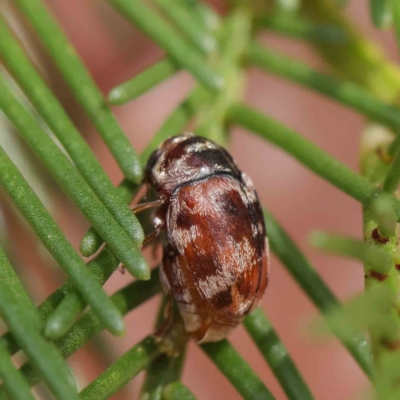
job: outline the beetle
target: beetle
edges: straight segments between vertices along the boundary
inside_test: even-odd
[[[163,255],[160,270],[160,277],[163,288],[170,300],[174,299],[183,321],[185,331],[198,342],[214,342],[226,337],[259,302],[268,284],[269,249],[261,206],[252,182],[248,176],[239,170],[230,154],[222,147],[208,139],[188,133],[168,138],[150,156],[145,169],[145,182],[156,194],[157,200],[149,204],[158,206],[153,218],[154,236],[158,236],[163,244]],[[166,326],[171,325],[173,316],[171,311],[167,317]]]

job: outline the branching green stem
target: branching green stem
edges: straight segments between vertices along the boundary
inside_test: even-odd
[[[152,361],[148,366],[145,379],[141,391],[140,400],[162,400],[163,389],[168,385],[173,382],[180,380],[184,363],[186,356],[186,350],[187,344],[185,344],[185,348],[182,349],[178,357],[173,357],[163,354]],[[167,299],[164,295],[161,300],[161,304],[159,310],[156,320],[155,329],[162,323],[165,317],[164,312]]]

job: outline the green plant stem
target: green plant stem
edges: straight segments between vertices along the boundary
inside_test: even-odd
[[[391,7],[390,0],[369,0],[369,3],[371,18],[374,24],[378,28],[387,28],[391,25],[392,21],[392,11]]]
[[[56,98],[29,61],[22,49],[5,24],[4,20],[0,17],[0,54],[29,99],[37,109],[44,120],[49,126],[67,151],[79,171],[119,224],[127,233],[135,245],[140,249],[144,236],[143,231],[138,221],[127,205],[121,200],[107,175],[84,140],[81,136]]]
[[[396,191],[400,182],[400,148],[396,153],[388,171],[383,184],[383,190],[384,190],[389,193],[392,193]]]
[[[384,237],[394,236],[396,231],[397,223],[397,219],[394,211],[390,202],[387,198],[383,198],[379,196],[371,203],[370,208],[372,218],[377,222],[378,228],[379,233]]]
[[[363,204],[367,204],[376,196],[381,192],[371,183],[366,179],[354,172],[312,143],[295,132],[287,128],[270,118],[250,108],[243,105],[235,105],[230,108],[229,117],[230,121],[238,124],[256,133],[270,141],[290,154],[314,172],[338,188]],[[390,196],[388,197],[393,205],[398,221],[400,220],[400,201]]]
[[[224,88],[215,96],[210,104],[203,107],[198,117],[196,133],[209,138],[221,144],[225,144],[226,140],[226,116],[231,105],[241,99],[244,85],[244,75],[242,69],[242,62],[251,34],[251,14],[246,8],[240,7],[235,8],[226,16],[219,32],[221,50],[216,60],[218,64],[220,73],[224,77],[226,84]]]
[[[166,51],[171,58],[175,60],[178,65],[180,65],[186,69],[207,88],[214,91],[222,88],[224,84],[223,79],[208,66],[204,59],[171,29],[169,25],[160,18],[157,14],[153,12],[138,0],[133,3],[129,0],[109,0],[110,4],[117,9],[120,13],[148,35],[161,47]]]
[[[381,130],[371,129],[365,129],[361,140],[360,157],[360,169],[363,176],[374,184],[380,186],[387,176],[388,168],[392,168],[386,159],[382,155],[380,151],[386,148],[391,139],[391,135],[382,135]],[[376,219],[375,202],[381,198],[379,196],[375,201],[370,204],[364,205],[363,210],[363,237],[365,242],[372,246],[379,246],[380,250],[386,252],[391,260],[393,265],[398,262],[394,258],[399,258],[397,254],[398,250],[398,238],[396,229],[393,230],[391,235],[384,238],[380,237],[378,226]],[[387,307],[386,312],[391,320],[392,326],[390,337],[385,336],[371,325],[369,330],[375,363],[379,372],[382,359],[390,346],[400,340],[400,321],[396,304],[392,300],[391,307]],[[385,289],[392,293],[393,298],[397,298],[400,292],[399,279],[399,272],[396,268],[392,268],[388,273],[379,275],[371,273],[369,266],[369,259],[364,264],[364,273],[366,290],[380,289]],[[388,201],[384,207],[390,207]]]
[[[173,24],[177,27],[198,50],[200,52],[206,55],[216,49],[217,45],[217,41],[204,27],[195,16],[194,13],[187,8],[184,0],[156,0],[156,3]]]
[[[167,386],[163,391],[162,396],[162,400],[196,400],[195,396],[194,396],[188,388],[181,383],[179,382],[174,382]]]
[[[114,105],[120,105],[125,104],[147,92],[177,73],[181,68],[169,58],[164,59],[155,63],[151,66],[138,74],[131,79],[113,88],[108,95],[108,101]]]
[[[99,316],[106,327],[114,334],[122,334],[124,331],[124,324],[120,314],[101,287],[91,272],[86,267],[83,261],[66,239],[58,227],[33,191],[13,164],[0,147],[0,185],[4,188],[14,201],[16,206],[38,235],[40,239],[55,259],[70,277],[74,285]]]
[[[5,389],[11,399],[20,400],[34,400],[34,398],[30,391],[29,385],[28,385],[20,371],[16,370],[11,360],[11,356],[3,346],[0,346],[0,377],[3,383]]]
[[[200,87],[195,89],[167,119],[158,131],[153,137],[148,145],[142,153],[140,157],[141,166],[145,166],[150,155],[157,147],[160,143],[169,137],[182,133],[186,125],[202,103],[208,99],[208,93]],[[93,254],[99,249],[103,242],[102,238],[91,227],[85,235],[81,245],[81,251],[85,256],[89,256]],[[131,202],[136,193],[138,188],[129,184],[125,179],[117,189],[121,197],[127,203]]]
[[[101,375],[89,384],[79,395],[80,399],[89,400],[105,400],[109,398],[119,390],[131,379],[144,369],[145,369],[152,360],[160,354],[159,346],[155,342],[154,338],[150,337],[147,337],[122,356],[108,369]]]
[[[37,32],[42,42],[46,47],[78,101],[90,117],[121,169],[125,177],[135,183],[141,183],[142,173],[138,157],[130,142],[121,129],[117,121],[107,106],[102,94],[93,81],[85,67],[64,34],[46,8],[41,0],[17,0],[17,4],[24,13]]]
[[[179,357],[168,357],[167,355],[163,354],[153,360],[149,365],[146,371],[146,377],[145,382],[141,391],[141,400],[162,400],[162,393],[165,387],[171,383],[179,379],[182,372],[182,370],[185,352],[182,352]]]
[[[271,323],[261,308],[257,308],[244,319],[244,326],[254,341],[261,352],[264,358],[270,366],[274,374],[280,383],[289,400],[312,400],[313,396],[297,369],[286,349],[280,340]]]
[[[349,81],[341,80],[331,75],[323,74],[315,71],[306,65],[291,58],[274,51],[265,48],[254,41],[248,49],[247,56],[251,63],[272,73],[300,84],[308,88],[310,88],[358,111],[373,119],[388,125],[396,129],[400,129],[400,109],[384,103],[372,95],[366,90],[359,86]]]
[[[275,398],[247,363],[237,352],[226,339],[213,343],[208,343],[201,345],[202,349],[232,384],[241,396],[247,400],[274,400]]]
[[[256,23],[260,26],[292,38],[319,42],[321,43],[330,42],[336,43],[346,41],[346,36],[342,31],[334,26],[329,26],[315,23],[297,15],[286,15],[278,14],[276,15],[267,15],[260,18],[256,19]]]
[[[272,250],[295,280],[302,288],[310,299],[323,314],[327,313],[333,309],[339,307],[339,302],[314,269],[303,254],[273,216],[268,212],[264,210],[264,216],[268,230],[269,242]],[[361,332],[350,339],[342,338],[340,332],[332,331],[349,351],[368,377],[371,378],[373,374],[373,367],[370,348],[367,340]]]
[[[128,285],[113,295],[111,299],[115,305],[123,315],[140,305],[158,293],[162,289],[158,278],[158,268],[152,272],[152,279],[148,281],[137,281]],[[63,338],[55,342],[60,352],[64,358],[68,358],[87,343],[91,339],[103,330],[103,326],[94,313],[90,311],[81,318]],[[36,369],[28,362],[21,367],[21,370],[31,386],[37,384],[41,378]],[[0,386],[0,400],[6,400],[5,394]]]
[[[114,219],[110,213],[99,200],[95,194],[61,151],[51,139],[41,128],[33,115],[21,105],[9,89],[4,80],[0,75],[0,107],[15,126],[20,134],[63,188],[66,193],[88,219],[110,248],[132,274],[139,279],[149,279],[149,269],[141,254],[140,250],[134,245],[128,235]]]
[[[140,400],[162,400],[162,393],[164,388],[171,383],[180,380],[181,375],[186,354],[186,344],[185,347],[180,353],[178,357],[173,357],[163,354],[151,361],[146,370],[146,376],[141,391]],[[164,312],[167,299],[163,296],[156,320],[155,329],[162,323],[165,317]]]
[[[328,234],[320,231],[317,231],[312,234],[311,241],[314,246],[319,249],[334,253],[339,255],[346,256],[359,260],[365,264],[367,270],[371,270],[383,274],[388,274],[390,270],[394,267],[393,259],[389,253],[375,245],[361,241],[357,239],[346,237],[339,235]]]
[[[58,400],[71,400],[78,399],[73,383],[73,379],[59,352],[53,344],[45,341],[41,335],[38,329],[40,322],[40,318],[34,306],[25,300],[26,295],[23,295],[22,302],[16,293],[24,291],[17,277],[8,262],[2,249],[0,247],[0,313],[1,317],[8,327],[13,333],[16,340],[42,376],[49,388]]]

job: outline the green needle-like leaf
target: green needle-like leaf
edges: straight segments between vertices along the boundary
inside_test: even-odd
[[[27,111],[18,101],[7,86],[4,80],[0,75],[0,107],[16,127],[19,133],[34,151],[70,197],[88,219],[110,248],[132,274],[139,279],[149,279],[149,269],[141,254],[140,250],[133,244],[129,237],[104,206],[66,157],[46,133],[42,129],[32,114]]]
[[[52,343],[46,342],[39,332],[38,327],[39,315],[32,304],[29,308],[25,301],[20,302],[16,292],[23,292],[23,288],[8,262],[2,249],[0,247],[0,314],[2,319],[13,333],[18,343],[30,359],[37,370],[42,376],[48,386],[57,399],[64,400],[71,400],[78,399],[73,383],[74,381],[60,354]]]
[[[74,250],[72,246],[66,239],[58,227],[33,191],[26,182],[11,161],[0,147],[0,184],[9,194],[20,211],[38,235],[42,242],[57,261],[71,278],[74,285],[99,316],[107,328],[115,334],[120,334],[124,332],[124,324],[120,314],[111,302],[81,258]]]
[[[316,248],[327,251],[332,253],[357,259],[366,264],[369,269],[383,274],[387,274],[395,266],[392,258],[388,252],[372,244],[352,238],[346,237],[339,235],[328,234],[320,231],[315,231],[311,237],[311,242]]]
[[[150,90],[170,77],[176,74],[180,69],[173,61],[168,58],[165,58],[151,66],[124,83],[113,88],[108,95],[109,102],[114,105],[122,105],[136,98]]]
[[[230,120],[256,133],[270,141],[290,154],[314,172],[350,196],[364,204],[369,204],[370,201],[381,192],[371,183],[366,179],[354,172],[334,158],[297,133],[261,113],[243,105],[235,105],[230,108],[229,117]],[[400,221],[400,201],[390,196],[388,196],[396,213],[397,220]]]
[[[286,349],[280,340],[271,323],[261,308],[257,308],[245,318],[244,325],[261,352],[264,358],[270,366],[273,372],[280,383],[289,400],[311,400],[314,398],[306,384],[297,369]]]
[[[225,339],[215,343],[208,343],[201,345],[201,347],[218,368],[228,379],[243,398],[247,400],[274,400],[275,398],[247,363],[237,352],[226,339]]]
[[[369,210],[372,217],[376,222],[378,226],[378,230],[381,235],[386,238],[396,237],[396,233],[397,219],[390,200],[385,197],[379,196],[370,204]]]
[[[180,29],[200,52],[207,54],[215,50],[217,46],[217,41],[199,22],[194,13],[185,6],[185,0],[156,0],[156,3],[174,24],[176,26]]]
[[[290,37],[296,39],[300,39],[323,43],[325,42],[330,43],[337,43],[344,42],[346,38],[345,34],[341,30],[334,26],[323,25],[314,23],[297,15],[287,14],[279,14],[275,15],[267,15],[255,20],[260,26]]]
[[[259,44],[255,42],[249,46],[247,55],[250,62],[257,66],[277,75],[295,82],[323,94],[364,114],[368,117],[400,130],[400,109],[396,107],[386,104],[361,87],[349,81],[344,81],[331,75],[320,73],[312,69],[305,64],[272,50],[264,48]]]
[[[190,72],[206,87],[212,90],[220,90],[224,83],[222,77],[213,71],[195,50],[190,46],[173,31],[168,24],[161,19],[157,14],[149,9],[139,0],[109,0],[110,4],[117,9],[120,13],[148,35],[161,47],[167,52],[169,56],[175,60],[177,64],[185,68]]]
[[[53,18],[49,13],[41,0],[18,0],[16,2],[34,27],[43,43],[46,47],[78,101],[85,110],[95,125],[120,167],[125,177],[139,184],[143,176],[138,157],[129,140],[122,131],[115,118],[107,106],[102,94],[93,81],[88,72],[64,34]]]
[[[158,277],[158,268],[152,272],[152,279],[148,281],[137,281],[125,287],[113,295],[111,299],[120,312],[124,315],[136,307],[140,305],[152,297],[162,289]],[[103,326],[94,313],[90,311],[82,317],[64,337],[56,342],[57,347],[64,358],[68,358],[87,343],[91,339],[103,330]],[[21,368],[21,370],[31,386],[37,384],[41,379],[36,369],[29,363],[25,363]],[[0,399],[5,400],[6,398],[0,386]]]
[[[84,140],[79,133],[58,101],[31,64],[16,40],[10,32],[2,18],[0,18],[0,53],[25,93],[31,101],[67,151],[79,171],[99,198],[118,222],[128,234],[135,245],[139,248],[143,242],[144,234],[139,223],[127,205],[119,198],[118,194],[107,175]]]
[[[11,361],[10,355],[4,347],[0,345],[0,377],[3,383],[5,389],[11,399],[20,400],[34,400],[34,398],[30,391],[30,388],[20,371],[16,370],[15,367]]]
[[[268,212],[264,210],[264,216],[268,232],[269,242],[272,250],[296,281],[303,289],[310,299],[323,314],[334,308],[339,306],[339,302],[314,269],[303,254],[273,216]],[[371,353],[367,339],[360,333],[356,335],[349,340],[345,340],[337,334],[339,332],[332,332],[338,337],[353,356],[360,366],[369,377],[372,377],[373,371]]]
[[[179,382],[174,382],[167,386],[163,391],[162,396],[162,400],[196,400],[195,396],[194,396],[188,388],[181,383]]]
[[[388,0],[390,4],[392,11],[396,36],[398,48],[400,52],[400,3],[396,0]]]
[[[122,356],[108,369],[101,375],[89,384],[79,395],[80,399],[89,400],[105,400],[109,398],[119,390],[131,379],[144,369],[155,358],[160,354],[159,346],[155,343],[155,339],[151,337],[147,337]]]
[[[375,26],[379,28],[385,28],[389,27],[392,23],[393,16],[392,15],[391,0],[369,0],[371,18]]]
[[[39,311],[44,318],[47,318],[45,330],[46,336],[52,339],[56,339],[65,335],[69,330],[76,319],[86,306],[86,302],[72,286],[69,281],[55,292],[39,306]],[[93,273],[97,281],[102,285],[104,284],[118,266],[119,262],[113,255],[109,249],[105,247],[96,258],[91,261],[88,266]],[[61,302],[58,298],[63,295]]]

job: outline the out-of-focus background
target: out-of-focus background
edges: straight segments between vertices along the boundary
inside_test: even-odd
[[[307,240],[309,233],[316,229],[361,237],[361,214],[360,205],[319,178],[281,151],[259,138],[238,129],[233,129],[230,149],[239,166],[252,177],[261,199],[289,232],[339,299],[349,299],[363,289],[363,269],[359,263],[318,253],[312,249]],[[270,285],[263,300],[263,306],[317,399],[332,400],[363,398],[369,384],[346,350],[335,340],[326,341],[309,335],[308,322],[318,312],[277,260],[273,257]],[[150,40],[124,20],[102,0],[50,0],[46,1],[104,94],[159,58],[163,54]],[[247,102],[299,132],[354,170],[358,169],[359,138],[365,124],[363,117],[319,95],[257,70],[249,70],[246,94]],[[40,302],[60,284],[63,278],[53,274],[53,262],[7,201],[1,201],[5,217],[0,223],[4,227],[2,240],[7,242],[8,254],[20,271],[36,302]],[[136,149],[140,152],[165,119],[190,89],[194,80],[186,73],[181,73],[155,90],[124,106],[113,109],[121,125]],[[106,333],[69,359],[83,387],[104,370],[111,361],[141,339],[153,329],[159,298],[155,298],[127,316],[127,336],[119,340]],[[115,184],[123,178],[111,156],[30,30],[19,32],[29,45],[33,57]],[[196,345],[190,344],[183,380],[199,399],[237,399],[241,398]],[[45,174],[42,182],[38,181],[34,185],[69,239],[77,247],[89,224],[57,188],[56,184]],[[346,11],[367,37],[381,44],[389,59],[398,62],[393,33],[377,31],[370,22],[366,1],[350,1]],[[230,337],[234,345],[262,378],[278,399],[285,399],[284,394],[243,328],[239,327]],[[323,71],[329,70],[306,43],[265,32],[261,38],[265,43]],[[142,374],[112,399],[133,399],[138,396]],[[9,126],[3,120],[1,124],[0,141],[15,149],[19,147]],[[130,275],[116,272],[106,286],[111,293],[131,280]],[[16,163],[23,161],[32,171],[34,157],[22,145],[23,153],[13,150],[13,158]],[[2,0],[0,4],[12,13],[12,1]],[[103,347],[104,357],[94,356],[96,346]],[[213,6],[220,12],[224,11],[223,1],[217,1]],[[40,165],[34,170],[44,172]]]

